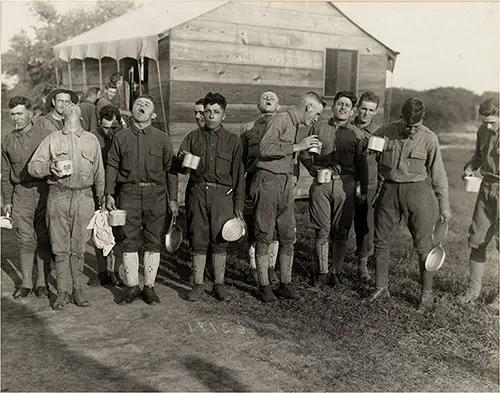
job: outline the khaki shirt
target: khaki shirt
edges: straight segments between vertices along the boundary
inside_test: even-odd
[[[296,138],[299,121],[294,108],[278,113],[271,118],[266,125],[266,129],[259,145],[259,161],[256,167],[278,174],[293,174],[294,168],[294,155],[293,148]]]
[[[424,126],[420,126],[414,135],[407,137],[405,127],[403,121],[395,121],[382,126],[374,135],[386,138],[386,144],[383,152],[377,157],[379,174],[386,180],[398,183],[406,183],[424,181],[430,176],[432,181],[432,186],[440,204],[441,209],[447,208],[449,211],[448,188],[448,181],[442,158],[437,136],[431,130]]]
[[[1,147],[2,155],[2,180],[1,180],[3,200],[7,203],[11,203],[13,190],[13,185],[36,182],[44,182],[40,179],[31,177],[27,170],[27,166],[33,154],[40,144],[52,131],[34,126],[30,123],[26,128],[20,131],[15,130],[3,138]]]
[[[67,188],[85,188],[93,186],[96,198],[101,198],[104,192],[104,167],[99,143],[96,137],[89,132],[85,131],[81,128],[77,131],[71,132],[64,128],[63,130],[51,133],[39,146],[28,165],[28,173],[34,177],[41,178],[47,177],[47,183],[52,185],[57,184]],[[59,161],[62,160],[71,160],[73,167],[73,173],[69,176],[62,178],[58,178],[51,174],[50,167],[51,162]]]
[[[465,168],[470,167],[473,171],[481,167],[481,172],[486,181],[498,182],[500,178],[499,169],[499,156],[500,151],[499,140],[500,130],[494,131],[489,130],[482,124],[477,131],[477,135],[475,151],[470,161],[465,166]]]
[[[378,165],[376,160],[376,156],[371,154],[366,156],[367,160],[368,172],[368,184],[372,186],[376,186],[378,182]],[[362,131],[365,138],[366,138],[365,142],[367,147],[368,138],[376,132],[380,127],[373,122],[369,123],[368,125],[363,127],[358,125],[357,118],[351,123],[356,127]]]
[[[46,115],[41,117],[36,118],[33,123],[36,127],[43,128],[47,129],[54,132],[62,130],[64,124],[63,120],[58,120],[54,118],[52,114],[54,112],[51,112]]]

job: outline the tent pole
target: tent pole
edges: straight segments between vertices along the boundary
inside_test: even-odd
[[[67,63],[68,69],[69,80],[69,84],[70,90],[74,89],[72,87],[72,83],[71,68],[70,61],[71,61],[70,59]]]
[[[157,65],[158,79],[160,94],[162,109],[165,126],[167,133],[169,133],[168,126],[166,119],[166,117],[164,103],[162,88],[161,78],[160,73],[160,64],[159,60],[156,60]],[[140,80],[140,75],[139,78]]]
[[[120,64],[118,59],[116,59],[117,67],[117,71],[120,72]]]
[[[98,61],[99,65],[99,76],[100,88],[101,92],[103,90],[102,77],[102,67],[101,60],[99,57]]]
[[[59,79],[58,68],[59,67],[55,66],[55,70],[56,82],[56,86],[59,87]]]
[[[82,59],[82,64],[83,78],[83,82],[84,90],[86,93],[87,89],[87,77],[86,68],[85,59]]]

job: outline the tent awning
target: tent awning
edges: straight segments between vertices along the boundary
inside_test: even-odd
[[[190,2],[188,7],[185,2],[175,1],[166,2],[156,2],[144,5],[109,21],[78,36],[54,46],[55,55],[66,62],[72,59],[97,58],[109,57],[119,60],[126,57],[137,58],[144,56],[158,61],[158,45],[159,35],[167,33],[172,28],[213,10],[228,2],[208,2],[204,1]]]

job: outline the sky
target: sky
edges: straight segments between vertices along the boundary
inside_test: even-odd
[[[485,91],[500,91],[500,2],[340,2],[336,4],[352,19],[371,34],[399,53],[392,78],[392,86],[421,90],[444,86],[462,87],[480,94]],[[2,0],[2,52],[7,51],[9,39],[23,28],[29,31],[29,26],[36,24],[36,19],[30,14],[26,1],[8,1]],[[94,1],[53,1],[59,11],[63,12],[75,7],[93,7]]]

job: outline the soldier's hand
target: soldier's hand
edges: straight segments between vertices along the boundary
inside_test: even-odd
[[[243,215],[243,211],[240,209],[236,209],[235,207],[234,211],[234,215],[239,219],[243,221],[244,219]]]
[[[169,207],[171,211],[173,217],[175,218],[177,217],[179,213],[179,209],[177,201],[169,201]]]
[[[12,204],[6,204],[3,206],[4,214],[9,217],[12,215]]]
[[[320,142],[317,136],[318,135],[310,135],[312,136],[305,137],[297,146],[299,151],[307,150],[313,147],[318,147],[320,146]]]
[[[114,200],[113,196],[108,194],[107,196],[106,194],[106,209],[109,211],[113,210],[117,210],[117,207],[115,203],[115,198]]]
[[[50,165],[50,170],[53,175],[59,178],[65,177],[62,175],[63,171],[57,168],[55,162],[51,162]]]
[[[104,194],[99,200],[99,209],[102,211],[106,209],[106,197]]]
[[[474,174],[474,172],[470,166],[469,166],[467,167],[466,167],[463,173],[462,178],[469,177],[473,176]]]
[[[452,211],[445,209],[447,210],[442,210],[440,213],[441,217],[441,221],[443,222],[445,221],[449,222],[452,217],[451,212]]]

